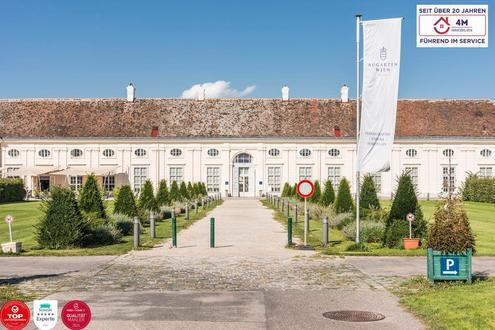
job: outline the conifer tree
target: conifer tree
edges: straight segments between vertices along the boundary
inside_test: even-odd
[[[104,203],[101,191],[94,175],[88,175],[87,179],[80,192],[79,201],[79,205],[82,211],[89,213],[95,213],[97,217],[102,218],[106,218],[106,215]]]
[[[191,182],[188,182],[187,188],[188,192],[188,195],[191,200],[195,198],[196,198],[196,196],[194,188]]]
[[[287,182],[286,182],[283,187],[281,195],[281,197],[290,197],[290,192],[291,188]]]
[[[366,209],[379,209],[381,208],[377,194],[375,184],[372,175],[365,175],[363,181],[361,188],[360,195],[360,207]]]
[[[198,182],[195,182],[193,185],[193,190],[194,188],[196,198],[200,197],[201,195],[201,188]]]
[[[335,201],[334,205],[334,209],[336,213],[343,213],[352,212],[354,208],[353,201],[351,193],[349,184],[345,176],[340,182],[337,195]]]
[[[165,206],[170,204],[170,199],[169,192],[166,180],[162,179],[159,184],[159,188],[157,194],[156,199],[158,206]]]
[[[182,200],[178,185],[176,181],[173,181],[171,186],[170,193],[170,201],[173,202],[181,202]]]
[[[321,189],[320,184],[318,180],[317,179],[314,183],[314,191],[313,195],[309,198],[309,201],[313,203],[319,203],[319,202],[321,198]]]
[[[297,183],[295,183],[292,188],[291,192],[291,196],[297,198],[298,198],[297,189]]]
[[[200,183],[201,187],[201,191],[203,196],[207,196],[208,195],[206,186],[207,185],[203,182]]]
[[[150,180],[146,180],[140,192],[139,201],[139,207],[143,210],[149,211],[158,212],[159,210],[158,204],[154,196],[154,193],[152,183]]]
[[[325,206],[326,207],[333,203],[335,199],[335,194],[332,183],[329,179],[325,183],[324,187],[324,191],[322,196],[320,200],[321,205]]]
[[[189,200],[189,195],[186,183],[182,181],[179,189],[182,200]]]
[[[129,185],[124,185],[120,187],[120,188],[114,204],[114,214],[117,213],[124,214],[130,217],[138,216],[138,212],[136,204],[133,193]]]

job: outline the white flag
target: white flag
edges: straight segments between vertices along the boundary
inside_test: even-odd
[[[401,26],[402,18],[368,21],[363,21],[363,42],[364,46],[363,61],[363,81],[362,104],[360,131],[360,137],[358,147],[358,167],[361,172],[373,173],[386,171],[390,170],[391,151],[394,139],[396,118],[396,111],[398,94],[400,59],[401,35]]]

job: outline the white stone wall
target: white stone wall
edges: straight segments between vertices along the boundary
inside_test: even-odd
[[[269,191],[267,173],[268,166],[281,166],[281,182],[296,183],[299,178],[299,166],[312,166],[312,180],[327,181],[329,165],[341,167],[341,175],[347,177],[354,191],[355,181],[355,146],[352,140],[301,139],[297,140],[269,139],[221,139],[201,140],[197,139],[183,140],[107,140],[5,140],[2,144],[1,152],[3,173],[10,167],[38,168],[53,166],[59,168],[76,167],[96,169],[118,167],[118,173],[125,173],[116,177],[117,185],[129,183],[134,184],[134,167],[144,167],[148,169],[148,176],[156,187],[160,179],[169,180],[170,167],[184,167],[184,181],[207,181],[207,167],[220,167],[220,192],[224,194],[233,192],[233,159],[237,154],[245,152],[251,155],[253,160],[250,169],[250,180],[255,180],[249,195],[256,196]],[[455,169],[455,183],[458,188],[464,180],[467,172],[478,172],[480,167],[493,167],[495,172],[495,139],[451,139],[422,139],[418,140],[397,140],[392,151],[391,171],[381,174],[381,197],[390,197],[395,188],[398,175],[408,167],[418,167],[418,191],[421,198],[437,198],[441,192],[442,184],[442,166],[448,166],[449,159],[443,155],[443,150],[449,148],[455,151],[450,163]],[[83,150],[82,158],[71,158],[70,151],[76,148]],[[303,148],[311,149],[311,157],[302,157],[298,151]],[[341,152],[338,157],[331,157],[327,152],[334,147]],[[280,156],[274,157],[267,154],[272,147],[280,150]],[[42,149],[50,150],[50,157],[43,158],[37,154]],[[146,157],[137,157],[134,151],[139,148],[146,150]],[[213,158],[207,153],[210,148],[219,149],[219,155]],[[103,157],[104,149],[112,149],[116,154],[112,157]],[[490,149],[493,153],[488,157],[482,157],[479,152],[483,149]],[[175,157],[169,153],[174,148],[182,149],[182,155]],[[417,156],[409,157],[405,154],[408,149],[417,149]],[[19,157],[10,157],[7,152],[12,149],[19,150]],[[27,189],[33,189],[33,179],[25,177]]]

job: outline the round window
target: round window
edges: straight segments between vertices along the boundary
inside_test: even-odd
[[[280,154],[280,150],[275,148],[273,148],[269,150],[268,153],[270,156],[275,157],[279,156]]]
[[[219,151],[218,149],[212,148],[213,149],[209,149],[207,152],[208,156],[213,157],[215,157],[219,155]],[[179,150],[178,148],[177,150]]]
[[[142,157],[146,156],[146,150],[145,150],[141,148],[137,149],[136,148],[135,152],[134,152],[137,157]]]
[[[486,158],[491,156],[492,152],[490,149],[484,149],[480,151],[480,155],[483,157],[487,157]]]
[[[300,156],[305,157],[309,157],[311,154],[311,150],[310,150],[306,148],[302,149],[299,152]]]
[[[19,150],[15,149],[10,149],[8,152],[9,157],[14,158],[18,157],[20,154]]]
[[[178,157],[182,155],[182,150],[177,148],[173,148],[175,149],[171,149],[170,154],[175,157]]]
[[[452,157],[454,155],[454,151],[451,149],[447,149],[443,150],[443,155],[446,157]]]
[[[38,155],[43,158],[46,158],[50,156],[50,151],[46,149],[42,149],[38,151]]]
[[[329,156],[332,157],[336,157],[340,156],[340,150],[336,149],[330,149],[328,152]]]
[[[415,149],[410,149],[406,150],[406,156],[409,157],[416,157],[417,155],[417,150]]]
[[[114,156],[115,154],[114,150],[110,149],[104,149],[102,153],[104,157],[105,157],[109,158]]]
[[[84,152],[80,149],[72,149],[70,153],[72,158],[78,158],[82,157],[83,153]]]

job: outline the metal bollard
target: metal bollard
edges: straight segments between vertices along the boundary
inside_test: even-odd
[[[210,248],[214,248],[215,246],[215,218],[211,217],[213,218],[210,218]]]
[[[294,222],[297,223],[298,221],[298,207],[296,204],[294,207]]]
[[[185,220],[189,220],[189,204],[186,204],[185,209]]]
[[[156,237],[155,230],[155,216],[153,211],[150,211],[149,217],[150,225],[150,235],[151,239],[154,239]]]
[[[201,206],[203,209],[204,205],[204,198],[201,198]]]
[[[326,246],[328,245],[329,237],[329,231],[328,218],[326,215],[323,220],[323,245]]]
[[[175,218],[175,207],[173,207],[171,211],[171,219]]]
[[[284,199],[283,201],[282,199],[282,210],[281,208],[282,213],[284,213],[285,203]]]
[[[288,245],[291,246],[293,244],[292,239],[292,218],[290,217],[288,217],[288,227],[287,225],[288,233]]]
[[[289,201],[287,201],[286,210],[286,217],[289,217],[290,215],[290,205]]]
[[[134,236],[133,245],[134,249],[137,249],[139,247],[140,233],[140,222],[138,217],[134,217]]]
[[[195,213],[197,214],[199,212],[198,207],[198,203],[199,202],[195,201]]]
[[[172,218],[172,245],[173,247],[177,247],[177,232],[176,221],[176,217]]]

